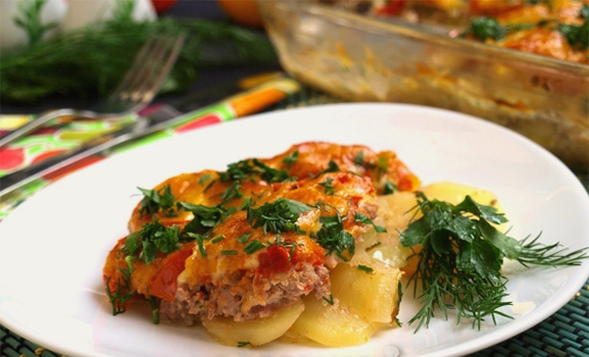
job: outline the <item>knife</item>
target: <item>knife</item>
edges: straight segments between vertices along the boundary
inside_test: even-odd
[[[0,197],[33,181],[97,154],[106,152],[134,140],[146,137],[161,130],[168,128],[186,121],[191,114],[195,114],[203,108],[211,104],[219,102],[219,98],[224,98],[242,90],[237,82],[229,82],[211,89],[189,94],[181,98],[159,106],[153,111],[144,116],[140,116],[135,122],[118,130],[88,141],[79,148],[63,154],[53,156],[38,163],[0,178]]]

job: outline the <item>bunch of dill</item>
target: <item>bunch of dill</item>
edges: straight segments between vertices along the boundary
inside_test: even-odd
[[[167,92],[185,89],[196,79],[199,70],[208,67],[254,64],[272,64],[276,62],[276,56],[270,43],[265,37],[252,31],[227,23],[203,20],[163,18],[150,22],[136,22],[131,17],[133,1],[123,1],[112,19],[77,30],[58,34],[43,41],[43,33],[53,25],[42,25],[39,19],[44,0],[30,0],[14,20],[29,36],[29,44],[2,51],[0,55],[0,97],[2,101],[26,103],[37,102],[49,96],[59,95],[80,98],[92,98],[98,96],[107,96],[128,69],[136,53],[151,34],[187,34],[187,39],[175,66],[161,92]]]

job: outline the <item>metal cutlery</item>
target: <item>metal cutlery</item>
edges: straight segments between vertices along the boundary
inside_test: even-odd
[[[47,112],[21,127],[7,134],[0,138],[0,148],[42,126],[52,120],[60,117],[69,116],[81,118],[111,118],[115,120],[127,114],[139,111],[152,101],[159,90],[174,64],[184,41],[184,35],[174,37],[170,35],[155,35],[149,38],[137,54],[131,67],[126,73],[118,86],[110,96],[90,110],[60,109]]]

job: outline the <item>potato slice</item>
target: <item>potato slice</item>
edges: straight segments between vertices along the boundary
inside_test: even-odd
[[[325,346],[336,347],[356,345],[366,343],[378,328],[378,327],[364,320],[359,316],[350,311],[340,304],[331,305],[312,296],[307,296],[304,300],[305,306],[305,310],[291,328],[291,332],[298,335],[303,336],[320,344]]]
[[[422,192],[430,199],[436,199],[442,201],[446,201],[453,204],[459,204],[468,194],[478,203],[484,205],[492,206],[499,209],[500,208],[496,197],[492,192],[463,184],[448,182],[439,182],[423,187]]]
[[[389,324],[393,322],[397,314],[397,308],[399,299],[398,288],[402,272],[397,268],[388,267],[381,265],[373,264],[369,266],[374,270],[370,273],[360,270],[356,267],[341,262],[331,273],[331,290],[334,297],[347,306],[353,311],[369,322],[376,322]]]
[[[272,315],[262,319],[242,321],[237,322],[226,318],[209,320],[203,319],[202,323],[208,332],[218,339],[221,343],[232,346],[236,346],[242,343],[248,342],[254,346],[266,344],[282,336],[293,324],[301,314],[305,308],[304,302],[299,302],[293,305],[283,308],[279,310]]]

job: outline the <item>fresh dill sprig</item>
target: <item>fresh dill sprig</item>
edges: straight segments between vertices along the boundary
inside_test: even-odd
[[[177,35],[183,33],[187,38],[171,73],[161,89],[161,93],[186,89],[196,80],[199,71],[206,68],[254,64],[276,64],[276,58],[273,48],[267,39],[249,30],[228,23],[194,19],[163,18],[149,22],[138,22],[126,19],[123,6],[113,19],[42,39],[43,33],[54,26],[37,24],[34,20],[35,14],[21,11],[17,21],[29,34],[29,44],[3,49],[0,55],[0,96],[3,101],[26,103],[37,102],[49,96],[56,95],[72,98],[92,99],[109,95],[132,63],[133,56],[153,34]],[[26,2],[36,4],[42,0],[30,0]]]
[[[497,230],[492,224],[506,223],[507,219],[493,207],[478,204],[468,195],[458,206],[436,200],[429,200],[423,193],[417,192],[417,208],[424,215],[411,223],[405,231],[401,233],[401,243],[405,246],[421,245],[421,250],[415,254],[419,259],[417,269],[410,279],[408,284],[413,284],[414,292],[421,305],[420,310],[410,319],[409,324],[417,322],[416,331],[428,324],[438,311],[447,319],[449,309],[456,310],[458,323],[464,319],[471,320],[474,328],[480,329],[481,323],[490,317],[495,324],[497,315],[511,318],[499,309],[512,303],[505,300],[507,293],[506,285],[507,279],[500,271],[504,258],[512,259],[523,265],[560,266],[580,265],[583,259],[587,259],[587,248],[569,252],[558,244],[545,245],[537,241],[539,237],[517,240]]]
[[[41,16],[43,8],[47,1],[45,0],[25,0],[18,3],[18,16],[13,19],[15,24],[24,30],[27,35],[29,44],[33,45],[41,41],[46,32],[51,29],[56,27],[58,23],[53,23],[43,24]]]

